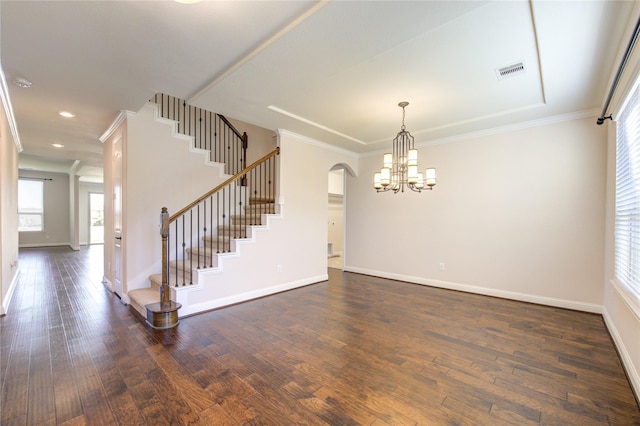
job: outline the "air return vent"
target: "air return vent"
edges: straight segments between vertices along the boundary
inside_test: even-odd
[[[496,74],[499,80],[509,77],[511,77],[525,73],[525,67],[524,62],[519,62],[514,64],[496,69]]]

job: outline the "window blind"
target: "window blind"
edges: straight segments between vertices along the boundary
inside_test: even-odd
[[[616,192],[615,215],[615,278],[633,294],[640,299],[640,91],[637,84],[618,118],[616,150]]]

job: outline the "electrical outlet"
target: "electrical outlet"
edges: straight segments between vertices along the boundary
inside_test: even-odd
[[[445,264],[444,262],[440,262],[439,265],[439,271],[445,271]]]
[[[282,265],[278,264],[277,267],[277,272],[280,272],[278,273],[282,272]]]

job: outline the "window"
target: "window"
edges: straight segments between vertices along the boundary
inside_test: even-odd
[[[43,231],[44,199],[44,182],[40,180],[36,180],[18,179],[18,202],[19,232],[26,232]]]

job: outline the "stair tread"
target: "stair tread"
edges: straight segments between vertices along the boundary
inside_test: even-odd
[[[137,304],[142,307],[150,303],[156,303],[160,301],[160,295],[159,291],[150,287],[146,287],[148,288],[135,289],[128,292],[129,298]]]

